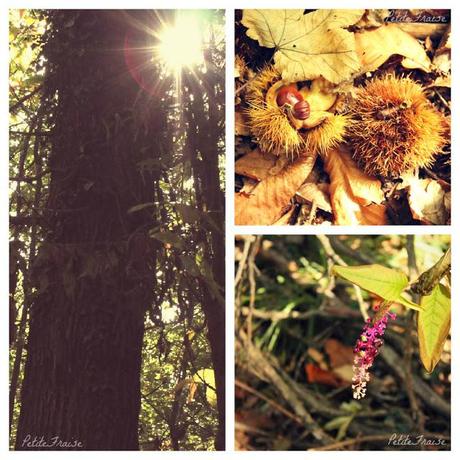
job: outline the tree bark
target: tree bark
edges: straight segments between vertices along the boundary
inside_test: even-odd
[[[150,260],[155,250],[146,232],[152,223],[149,210],[127,213],[136,204],[153,201],[152,177],[148,171],[139,172],[138,162],[155,157],[159,140],[165,131],[166,118],[155,95],[139,97],[140,89],[127,68],[125,41],[134,24],[146,24],[145,30],[151,30],[151,12],[133,11],[131,20],[122,12],[87,10],[78,11],[60,10],[50,14],[51,32],[45,50],[48,65],[44,91],[58,99],[49,165],[51,176],[47,213],[48,231],[37,257],[33,272],[37,293],[30,310],[30,328],[16,444],[16,449],[138,450],[138,420],[140,408],[140,376],[144,315],[152,300],[152,267]],[[149,37],[137,30],[133,44],[140,49],[147,44]],[[154,69],[150,67],[150,78],[155,77]]]

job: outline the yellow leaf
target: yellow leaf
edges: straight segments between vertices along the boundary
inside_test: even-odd
[[[291,82],[310,80],[321,77],[333,83],[339,83],[348,79],[361,68],[355,49],[354,34],[344,29],[349,26],[356,23],[362,17],[364,10],[343,9],[345,10],[321,9],[304,15],[302,9],[292,10],[259,9],[257,10],[244,10],[242,24],[248,28],[247,35],[251,38],[257,40],[261,46],[276,48],[274,56],[275,67],[282,75],[283,80]]]
[[[438,284],[433,290],[430,295],[422,297],[421,304],[424,310],[418,313],[418,336],[421,360],[427,371],[431,373],[439,360],[442,352],[443,347],[450,330],[450,317],[451,303],[449,290],[445,286]]]
[[[402,64],[405,68],[413,69],[418,68],[428,72],[430,71],[431,63],[422,45],[413,37],[406,32],[402,30],[395,24],[387,24],[376,29],[363,31],[355,34],[356,44],[356,50],[360,60],[363,72],[372,71],[378,68],[392,55],[397,54],[404,57]]]
[[[206,384],[206,398],[208,402],[211,406],[217,406],[217,397],[215,389],[215,374],[213,369],[208,368],[206,369],[199,369],[193,377],[193,381],[199,384]]]
[[[343,148],[336,148],[328,151],[324,158],[324,167],[330,178],[330,192],[331,204],[334,216],[334,223],[337,225],[354,225],[358,224],[367,225],[386,225],[385,206],[380,204],[384,199],[384,195],[379,180],[366,174],[358,168],[348,152]]]

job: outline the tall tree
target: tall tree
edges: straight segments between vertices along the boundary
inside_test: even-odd
[[[152,223],[152,214],[144,210],[133,213],[128,212],[134,205],[152,201],[154,171],[139,168],[139,162],[155,158],[167,123],[158,98],[139,98],[139,87],[127,70],[125,45],[134,23],[142,24],[152,18],[148,12],[138,11],[128,17],[121,12],[88,10],[82,11],[63,10],[50,13],[50,28],[44,53],[47,60],[47,73],[44,86],[45,97],[57,99],[49,165],[51,172],[49,195],[44,217],[47,232],[38,254],[33,271],[36,293],[30,309],[30,328],[16,444],[16,449],[59,449],[65,441],[67,448],[138,450],[138,420],[140,404],[139,383],[144,316],[152,300],[152,279],[156,248],[147,233]],[[148,44],[149,35],[136,33],[130,57]],[[153,66],[146,78],[156,79]]]
[[[224,130],[225,110],[225,97],[224,86],[225,78],[224,65],[225,51],[224,47],[217,47],[212,33],[211,42],[206,54],[206,74],[201,82],[197,81],[194,74],[189,74],[184,83],[194,97],[188,100],[186,112],[188,126],[187,142],[191,155],[192,170],[195,186],[196,201],[199,208],[208,213],[214,224],[214,231],[208,232],[203,227],[199,227],[197,238],[206,247],[206,259],[210,264],[210,278],[215,284],[215,289],[210,281],[201,283],[203,300],[202,304],[208,326],[208,336],[216,379],[217,402],[219,417],[219,426],[216,438],[216,450],[225,450],[225,340],[221,339],[225,336],[225,299],[218,291],[224,292],[225,280],[225,220],[225,199],[223,186],[219,174],[219,154],[225,154]],[[211,125],[215,129],[208,129]]]

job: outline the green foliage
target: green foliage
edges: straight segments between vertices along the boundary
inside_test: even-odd
[[[440,359],[444,344],[450,331],[451,315],[451,297],[448,288],[442,284],[438,284],[428,296],[423,296],[421,302],[423,309],[419,314],[418,319],[418,336],[420,351],[420,356],[423,364],[428,372],[432,372]]]
[[[358,286],[378,296],[388,302],[397,302],[402,304],[408,308],[420,311],[421,307],[407,298],[403,297],[402,292],[407,288],[409,281],[406,275],[399,271],[375,264],[362,266],[334,266],[333,270],[336,274]]]
[[[372,264],[374,265],[356,266],[334,266],[334,272],[345,279],[370,292],[371,292],[388,301],[396,301],[407,286],[409,281],[405,274],[380,265]]]
[[[182,322],[177,307],[173,307],[176,313],[169,322],[165,322],[160,328],[148,318],[146,322],[146,332],[144,338],[142,375],[141,380],[142,406],[139,430],[141,448],[148,450],[152,443],[157,443],[160,450],[172,450],[171,432],[176,426],[186,427],[186,436],[180,443],[181,450],[213,450],[217,416],[214,404],[209,401],[208,387],[199,383],[195,391],[193,384],[203,368],[207,370],[212,367],[203,316],[199,308],[194,309],[191,322],[186,325]],[[180,408],[177,420],[173,420],[172,407],[176,399]],[[184,356],[195,359],[183,368]],[[184,328],[188,331],[185,335],[189,338],[190,348],[184,342]],[[212,381],[205,379],[210,386]]]

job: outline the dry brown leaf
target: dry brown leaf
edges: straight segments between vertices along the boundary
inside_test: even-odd
[[[413,177],[407,181],[409,185],[408,194],[408,198],[409,204],[413,218],[421,221],[426,224],[445,225],[448,223],[450,212],[450,192],[446,192],[438,181],[431,179],[420,179]]]
[[[352,364],[345,364],[343,365],[333,369],[333,373],[344,381],[348,383],[351,383],[354,375],[353,366]]]
[[[389,9],[366,9],[365,13],[361,19],[355,25],[355,27],[360,28],[374,28],[380,26],[385,23],[385,19],[389,16]]]
[[[235,194],[235,221],[236,225],[270,225],[277,221],[287,211],[291,199],[309,174],[313,167],[316,159],[316,154],[309,154],[298,158],[293,162],[286,165],[276,174],[270,174],[260,181],[250,195],[239,193]],[[276,170],[276,163],[274,167]]]
[[[308,356],[314,360],[319,366],[321,369],[326,370],[328,369],[328,366],[325,360],[323,353],[312,347],[308,347],[307,352]]]
[[[335,225],[384,225],[387,223],[385,210],[385,206],[380,204],[384,199],[384,195],[382,190],[380,181],[373,177],[367,175],[359,169],[347,150],[341,147],[330,150],[324,158],[325,169],[330,178],[330,193]]]
[[[425,23],[407,22],[400,22],[395,24],[402,30],[410,35],[414,38],[424,40],[428,35],[432,39],[437,39],[443,35],[446,29],[446,24]]]
[[[305,182],[296,193],[296,198],[299,203],[315,203],[317,207],[332,214],[332,209],[328,193],[329,185],[324,183],[322,184],[307,182]]]
[[[284,225],[289,225],[294,214],[296,210],[295,206],[291,206],[289,210],[279,219],[275,222],[274,223],[273,225],[281,226]]]
[[[325,341],[325,350],[329,358],[330,365],[334,369],[342,366],[348,364],[352,364],[354,359],[353,347],[348,346],[337,340],[332,338]]]
[[[258,181],[244,176],[243,181],[243,187],[238,192],[244,195],[251,195],[253,191],[258,184]]]
[[[373,30],[368,30],[361,32],[355,34],[356,46],[356,50],[361,62],[362,72],[373,71],[379,67],[392,55],[397,54],[403,56],[402,65],[407,68],[412,69],[419,68],[429,73],[431,66],[431,62],[426,53],[422,45],[413,37],[404,31],[395,24],[389,24]]]
[[[258,147],[236,161],[235,166],[235,171],[236,173],[258,181],[262,181],[272,173],[277,164],[280,159],[276,156],[269,153],[263,153]]]
[[[451,30],[450,25],[444,35],[439,45],[433,58],[433,64],[437,70],[444,74],[450,74],[451,68]]]

